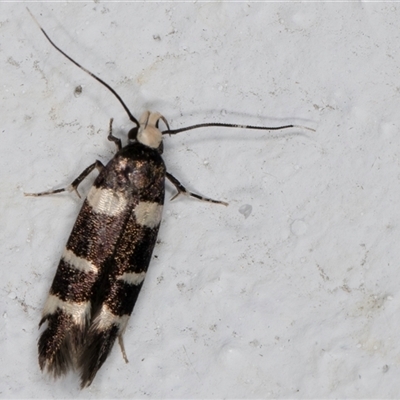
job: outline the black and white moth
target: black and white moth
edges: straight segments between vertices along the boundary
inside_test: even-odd
[[[145,111],[139,120],[134,117],[120,97],[107,83],[80,65],[54,44],[42,27],[38,24],[40,29],[52,46],[68,59],[111,91],[124,108],[134,126],[128,133],[128,144],[123,147],[120,139],[112,135],[112,118],[110,122],[108,139],[116,144],[118,152],[106,166],[97,161],[85,169],[68,187],[39,193],[27,193],[26,195],[40,196],[75,190],[79,197],[78,185],[96,168],[99,172],[83,204],[62,255],[44,307],[39,327],[47,321],[47,326],[40,336],[38,344],[40,368],[57,378],[71,370],[77,370],[80,374],[82,388],[89,386],[110,352],[117,337],[125,360],[127,360],[122,337],[143,283],[156,241],[162,215],[166,178],[176,187],[177,193],[191,196],[204,201],[227,205],[225,202],[211,199],[189,192],[175,177],[168,173],[161,155],[163,151],[162,136],[205,127],[227,127],[264,130],[280,130],[294,127],[312,129],[294,125],[269,127],[216,123],[204,123],[174,130],[170,129],[166,120],[160,113]],[[163,131],[159,129],[159,121],[165,122],[167,129]]]

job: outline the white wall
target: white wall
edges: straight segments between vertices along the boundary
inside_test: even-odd
[[[106,163],[114,153],[114,145],[106,140],[109,117],[115,117],[115,131],[122,139],[131,126],[121,106],[107,90],[64,58],[50,46],[21,3],[0,4],[1,115],[0,198],[1,301],[0,306],[0,391],[2,398],[107,398],[247,398],[398,397],[400,392],[398,330],[400,322],[399,225],[400,170],[399,161],[400,90],[399,5],[395,3],[92,3],[32,3],[29,7],[54,41],[71,56],[108,82],[122,96],[136,117],[145,109],[159,110],[174,128],[207,121],[276,125],[290,123],[307,125],[318,130],[314,133],[296,129],[280,132],[210,129],[165,138],[165,160],[169,170],[191,190],[230,202],[227,208],[183,198],[168,202],[174,191],[169,185],[160,237],[145,283],[124,338],[130,364],[124,363],[117,345],[90,388],[80,393],[76,374],[54,383],[40,372],[37,361],[37,323],[61,253],[82,202],[76,196],[67,194],[43,198],[24,197],[22,193],[66,186],[96,158]],[[238,209],[248,203],[253,209],[247,220]],[[78,84],[84,88],[79,98],[73,95]],[[94,173],[80,191],[87,192]]]

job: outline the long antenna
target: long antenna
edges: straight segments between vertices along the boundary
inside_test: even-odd
[[[226,123],[201,123],[203,124],[198,124],[186,127],[171,130],[169,129],[162,132],[163,136],[165,134],[172,135],[191,130],[206,127],[220,127],[239,128],[243,129],[264,130],[281,130],[291,128],[297,128],[309,130],[315,132],[315,130],[311,128],[299,125],[289,125],[274,127],[257,126],[251,125],[236,124]]]
[[[87,73],[103,85],[110,90],[119,101],[127,113],[129,117],[129,119],[139,127],[139,122],[132,114],[128,108],[125,104],[122,99],[114,89],[104,81],[88,70],[82,66],[69,56],[57,46],[53,42],[28,8],[27,10],[33,19],[52,46],[73,63],[78,67]]]

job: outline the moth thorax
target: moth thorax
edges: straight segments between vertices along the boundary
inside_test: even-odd
[[[164,120],[164,118],[161,114],[157,112],[153,113],[147,111],[142,114],[139,122],[140,124],[139,130],[137,136],[137,141],[149,147],[157,149],[160,145],[162,141],[162,134],[158,127],[158,123],[160,119]]]

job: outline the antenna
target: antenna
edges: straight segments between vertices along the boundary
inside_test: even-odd
[[[163,135],[173,135],[187,131],[207,127],[221,127],[236,128],[258,130],[281,130],[291,128],[299,128],[315,132],[315,130],[311,128],[299,125],[289,125],[274,127],[270,127],[249,125],[226,123],[203,123],[177,129],[168,129],[162,132]],[[114,89],[104,81],[93,73],[81,65],[69,56],[54,43],[50,38],[29,9],[28,7],[27,10],[44,35],[51,45],[74,64],[99,82],[114,94],[127,113],[130,120],[138,127],[140,126],[139,122],[132,114],[122,99]]]
[[[187,131],[205,127],[220,127],[239,128],[243,129],[262,130],[281,130],[291,128],[297,128],[309,130],[315,132],[315,130],[311,128],[299,125],[289,125],[274,127],[257,126],[251,125],[236,124],[226,123],[203,123],[185,127],[171,130],[169,129],[162,132],[163,135],[166,134],[172,135]]]
[[[82,66],[69,56],[57,46],[55,44],[50,38],[45,31],[38,22],[34,16],[27,7],[27,10],[39,28],[53,47],[57,50],[74,64],[81,69],[87,73],[107,88],[111,91],[121,104],[125,110],[128,115],[129,119],[139,127],[139,122],[132,114],[128,108],[125,104],[122,99],[114,89],[104,81],[94,74]]]

